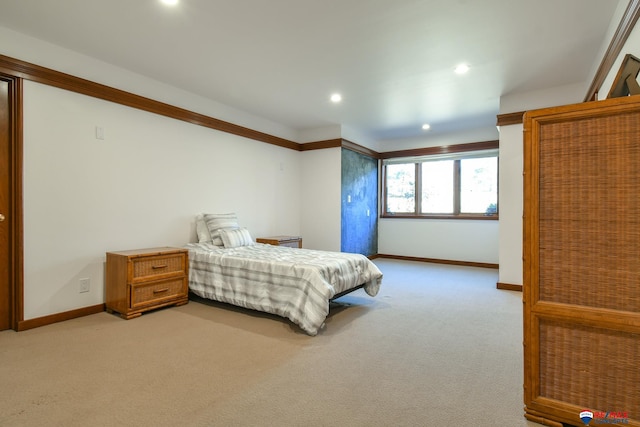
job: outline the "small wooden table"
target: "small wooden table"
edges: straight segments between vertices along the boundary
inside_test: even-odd
[[[255,242],[268,244],[276,246],[282,246],[296,248],[302,248],[302,238],[298,236],[279,235],[281,236],[276,236],[257,238]]]

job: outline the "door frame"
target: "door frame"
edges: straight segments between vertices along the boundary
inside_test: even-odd
[[[0,79],[9,83],[9,153],[8,157],[9,169],[9,209],[7,213],[9,218],[9,263],[8,267],[9,273],[9,318],[10,328],[17,331],[24,317],[23,268],[23,110],[22,106],[23,92],[23,78],[0,72]]]

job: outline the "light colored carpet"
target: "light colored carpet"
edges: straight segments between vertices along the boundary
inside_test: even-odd
[[[522,398],[522,293],[496,290],[497,270],[379,259],[375,261],[385,275],[380,293],[373,299],[360,290],[335,302],[322,332],[316,337],[307,336],[285,319],[215,303],[191,302],[185,306],[157,310],[127,322],[106,312],[23,332],[0,332],[0,377],[3,397],[0,401],[0,426],[103,426],[112,425],[169,426],[473,426],[510,427],[539,426],[524,420]]]

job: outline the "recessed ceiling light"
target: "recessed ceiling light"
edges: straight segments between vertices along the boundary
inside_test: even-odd
[[[179,2],[179,0],[160,0],[161,2],[162,3],[169,6],[174,6],[178,4]]]
[[[422,129],[424,130],[428,130],[430,129],[430,125],[425,123],[425,124],[422,125]]]
[[[468,72],[469,71],[469,67],[468,65],[463,63],[464,64],[458,64],[460,65],[456,66],[455,70],[454,70],[456,74],[464,74]]]
[[[342,98],[342,97],[339,93],[335,93],[331,95],[330,100],[335,103],[337,103],[341,102]]]

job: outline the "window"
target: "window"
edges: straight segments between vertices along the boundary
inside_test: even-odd
[[[411,163],[405,164],[391,164],[386,167],[387,195],[387,211],[401,213],[414,211],[415,201],[415,165]]]
[[[421,203],[419,211],[422,213],[431,213],[454,214],[454,170],[455,162],[452,160],[442,160],[440,161],[430,161],[418,163],[421,176],[422,191],[421,192]]]
[[[409,157],[392,157],[383,160],[383,216],[392,217],[471,218],[496,219],[498,212],[498,157],[497,142],[466,144],[460,146],[440,147],[436,149],[425,149],[426,154]]]

